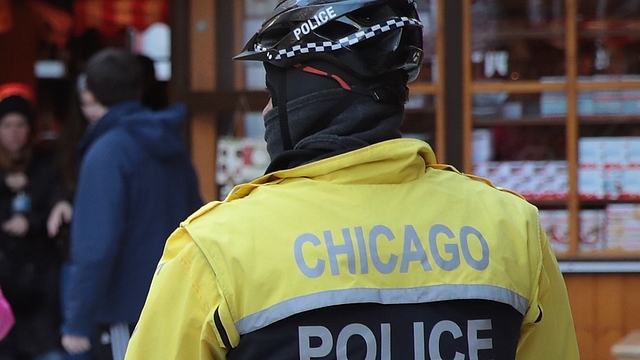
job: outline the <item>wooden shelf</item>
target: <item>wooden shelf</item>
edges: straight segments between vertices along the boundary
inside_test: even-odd
[[[640,199],[599,199],[597,200],[580,200],[580,204],[584,207],[590,207],[592,208],[603,207],[609,204],[636,204],[640,203]]]
[[[640,21],[627,19],[623,20],[619,19],[607,19],[603,20],[589,20],[581,22],[579,25],[578,35],[582,37],[594,37],[592,38],[607,36],[605,37],[620,36],[625,36],[633,38],[640,38]]]
[[[620,81],[586,81],[583,79],[578,79],[576,83],[576,88],[578,91],[611,90],[636,90],[640,89],[640,81],[636,81],[628,80],[621,79]]]
[[[640,204],[640,199],[600,199],[598,200],[579,200],[582,209],[586,209],[603,208],[610,204]],[[553,208],[561,209],[566,208],[568,199],[548,200],[544,200],[527,198],[526,200],[540,208],[549,209],[555,209]]]
[[[479,93],[483,93],[506,92],[512,94],[535,93],[540,93],[546,91],[565,91],[567,87],[566,83],[562,82],[544,82],[533,80],[519,80],[515,81],[511,80],[502,81],[490,80],[483,80],[481,81],[470,82],[468,85],[470,92],[474,94]]]
[[[609,115],[587,116],[579,116],[578,121],[580,125],[598,125],[621,124],[640,124],[640,114],[636,115]]]
[[[562,260],[601,261],[616,261],[635,260],[640,258],[640,250],[612,249],[608,250],[586,251],[574,254],[564,253],[556,253],[558,260]]]
[[[408,85],[410,93],[411,94],[430,94],[435,95],[439,93],[439,90],[437,85],[433,83],[425,82],[421,82],[417,83],[411,83]]]
[[[204,109],[208,109],[212,111],[223,113],[230,113],[237,110],[252,111],[261,111],[269,100],[269,93],[265,91],[255,91],[248,90],[244,91],[227,91],[205,92],[192,92],[187,100],[187,105],[191,108]]]
[[[567,201],[566,199],[560,200],[545,200],[527,199],[527,201],[528,201],[534,205],[539,208],[548,209],[566,209],[567,207]]]
[[[539,40],[537,39],[547,40],[554,39],[552,40],[563,39],[565,35],[564,30],[564,24],[557,22],[548,23],[542,26],[529,26],[527,19],[520,17],[517,18],[499,19],[499,28],[496,32],[487,33],[480,31],[474,31],[472,37],[475,41],[485,39],[496,41],[523,40]]]
[[[483,127],[506,126],[566,126],[566,117],[525,117],[517,119],[491,118],[475,117],[473,123],[474,127]]]
[[[549,116],[545,117],[533,116],[527,116],[515,119],[507,119],[500,117],[493,117],[475,116],[473,122],[474,127],[512,126],[564,126],[567,122],[566,116]],[[578,116],[579,125],[599,125],[622,124],[636,124],[640,125],[640,114],[636,115],[600,115]]]

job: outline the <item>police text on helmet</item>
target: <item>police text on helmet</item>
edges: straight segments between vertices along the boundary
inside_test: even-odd
[[[313,30],[326,23],[330,20],[337,17],[333,8],[334,7],[328,7],[314,15],[312,19],[307,20],[307,21],[297,28],[292,31],[297,39],[297,40],[301,40],[302,34],[307,35]]]

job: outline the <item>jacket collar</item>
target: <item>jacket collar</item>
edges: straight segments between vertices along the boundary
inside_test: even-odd
[[[401,183],[415,180],[424,174],[427,167],[437,164],[437,160],[433,151],[429,144],[419,140],[403,138],[385,141],[352,151],[290,169],[282,170],[267,174],[247,184],[241,185],[235,188],[228,200],[244,197],[259,185],[281,183],[287,180],[298,178],[304,178],[341,184],[390,184]]]

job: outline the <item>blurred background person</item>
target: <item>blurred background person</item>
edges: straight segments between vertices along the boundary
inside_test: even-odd
[[[72,199],[76,188],[79,166],[77,152],[78,143],[88,127],[88,121],[82,112],[79,96],[73,96],[70,108],[70,113],[57,141],[56,152],[56,163],[62,177],[64,200],[56,204],[48,220],[48,231],[50,236],[58,238],[65,244],[68,237],[68,226],[73,215]],[[165,86],[157,79],[153,60],[146,55],[138,54],[136,57],[140,66],[142,77],[142,105],[152,110],[160,110],[169,106],[169,101]]]
[[[5,339],[0,342],[0,359],[56,360],[64,358],[59,342],[60,310],[58,301],[60,253],[54,242],[47,237],[46,220],[52,205],[56,201],[59,178],[50,156],[38,151],[32,142],[33,114],[35,98],[33,90],[24,83],[10,83],[0,86],[0,173],[1,177],[0,192],[0,285],[15,314],[16,324]]]
[[[70,226],[73,216],[73,200],[77,185],[79,168],[78,145],[89,124],[81,109],[82,105],[78,95],[71,99],[69,115],[56,142],[56,162],[62,178],[61,199],[53,208],[47,222],[48,235],[57,241],[63,251],[63,256],[67,261],[70,244]],[[166,89],[156,77],[153,59],[139,53],[136,57],[140,66],[142,77],[142,104],[146,107],[153,110],[159,110],[170,106]],[[87,360],[92,358],[92,350],[86,352],[66,355],[68,360]],[[80,76],[76,81],[80,86],[77,90],[79,96],[82,90],[84,77]],[[65,283],[67,267],[63,267],[61,282]]]
[[[70,255],[64,270],[62,344],[70,354],[80,354],[92,349],[95,359],[122,359],[131,333],[141,311],[152,277],[168,236],[183,219],[202,205],[197,178],[189,153],[180,135],[187,109],[180,104],[158,111],[152,111],[141,103],[143,93],[142,70],[135,55],[123,49],[106,48],[93,55],[86,64],[85,74],[78,81],[82,112],[90,124],[79,143],[78,156],[80,163],[77,186],[73,199],[73,217],[71,227]],[[91,340],[95,336],[99,341],[94,345]]]
[[[15,323],[15,317],[11,308],[11,306],[6,299],[0,288],[0,340],[3,340],[7,335]]]

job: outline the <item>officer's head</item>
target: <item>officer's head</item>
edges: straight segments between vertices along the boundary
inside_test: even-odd
[[[280,2],[258,31],[249,41],[242,52],[234,59],[263,61],[267,72],[267,85],[276,104],[283,95],[279,89],[284,79],[280,76],[284,70],[298,67],[325,77],[336,75],[348,85],[393,82],[405,84],[416,79],[422,63],[422,27],[413,0],[288,0]],[[320,91],[330,83],[318,80],[319,84],[307,81],[300,85],[301,89],[287,89],[287,101],[314,92],[316,84]],[[337,80],[330,82],[332,86],[346,87]]]
[[[323,60],[348,69],[363,78],[371,78],[400,69],[407,74],[408,81],[415,80],[419,72],[422,59],[422,27],[413,0],[287,0],[280,3],[246,45],[242,53],[234,58],[241,60],[255,60],[286,68],[298,63],[303,63],[313,60]]]
[[[309,139],[320,132],[325,136],[329,133],[341,139],[357,136],[358,131],[366,140],[357,143],[374,143],[397,136],[403,116],[404,105],[408,96],[407,83],[416,79],[422,64],[422,26],[413,0],[288,0],[280,2],[245,47],[234,59],[262,61],[266,71],[266,84],[272,100],[264,111],[267,147],[272,159],[287,150],[318,146],[329,152],[323,145],[311,145]],[[341,150],[354,148],[342,143]]]

